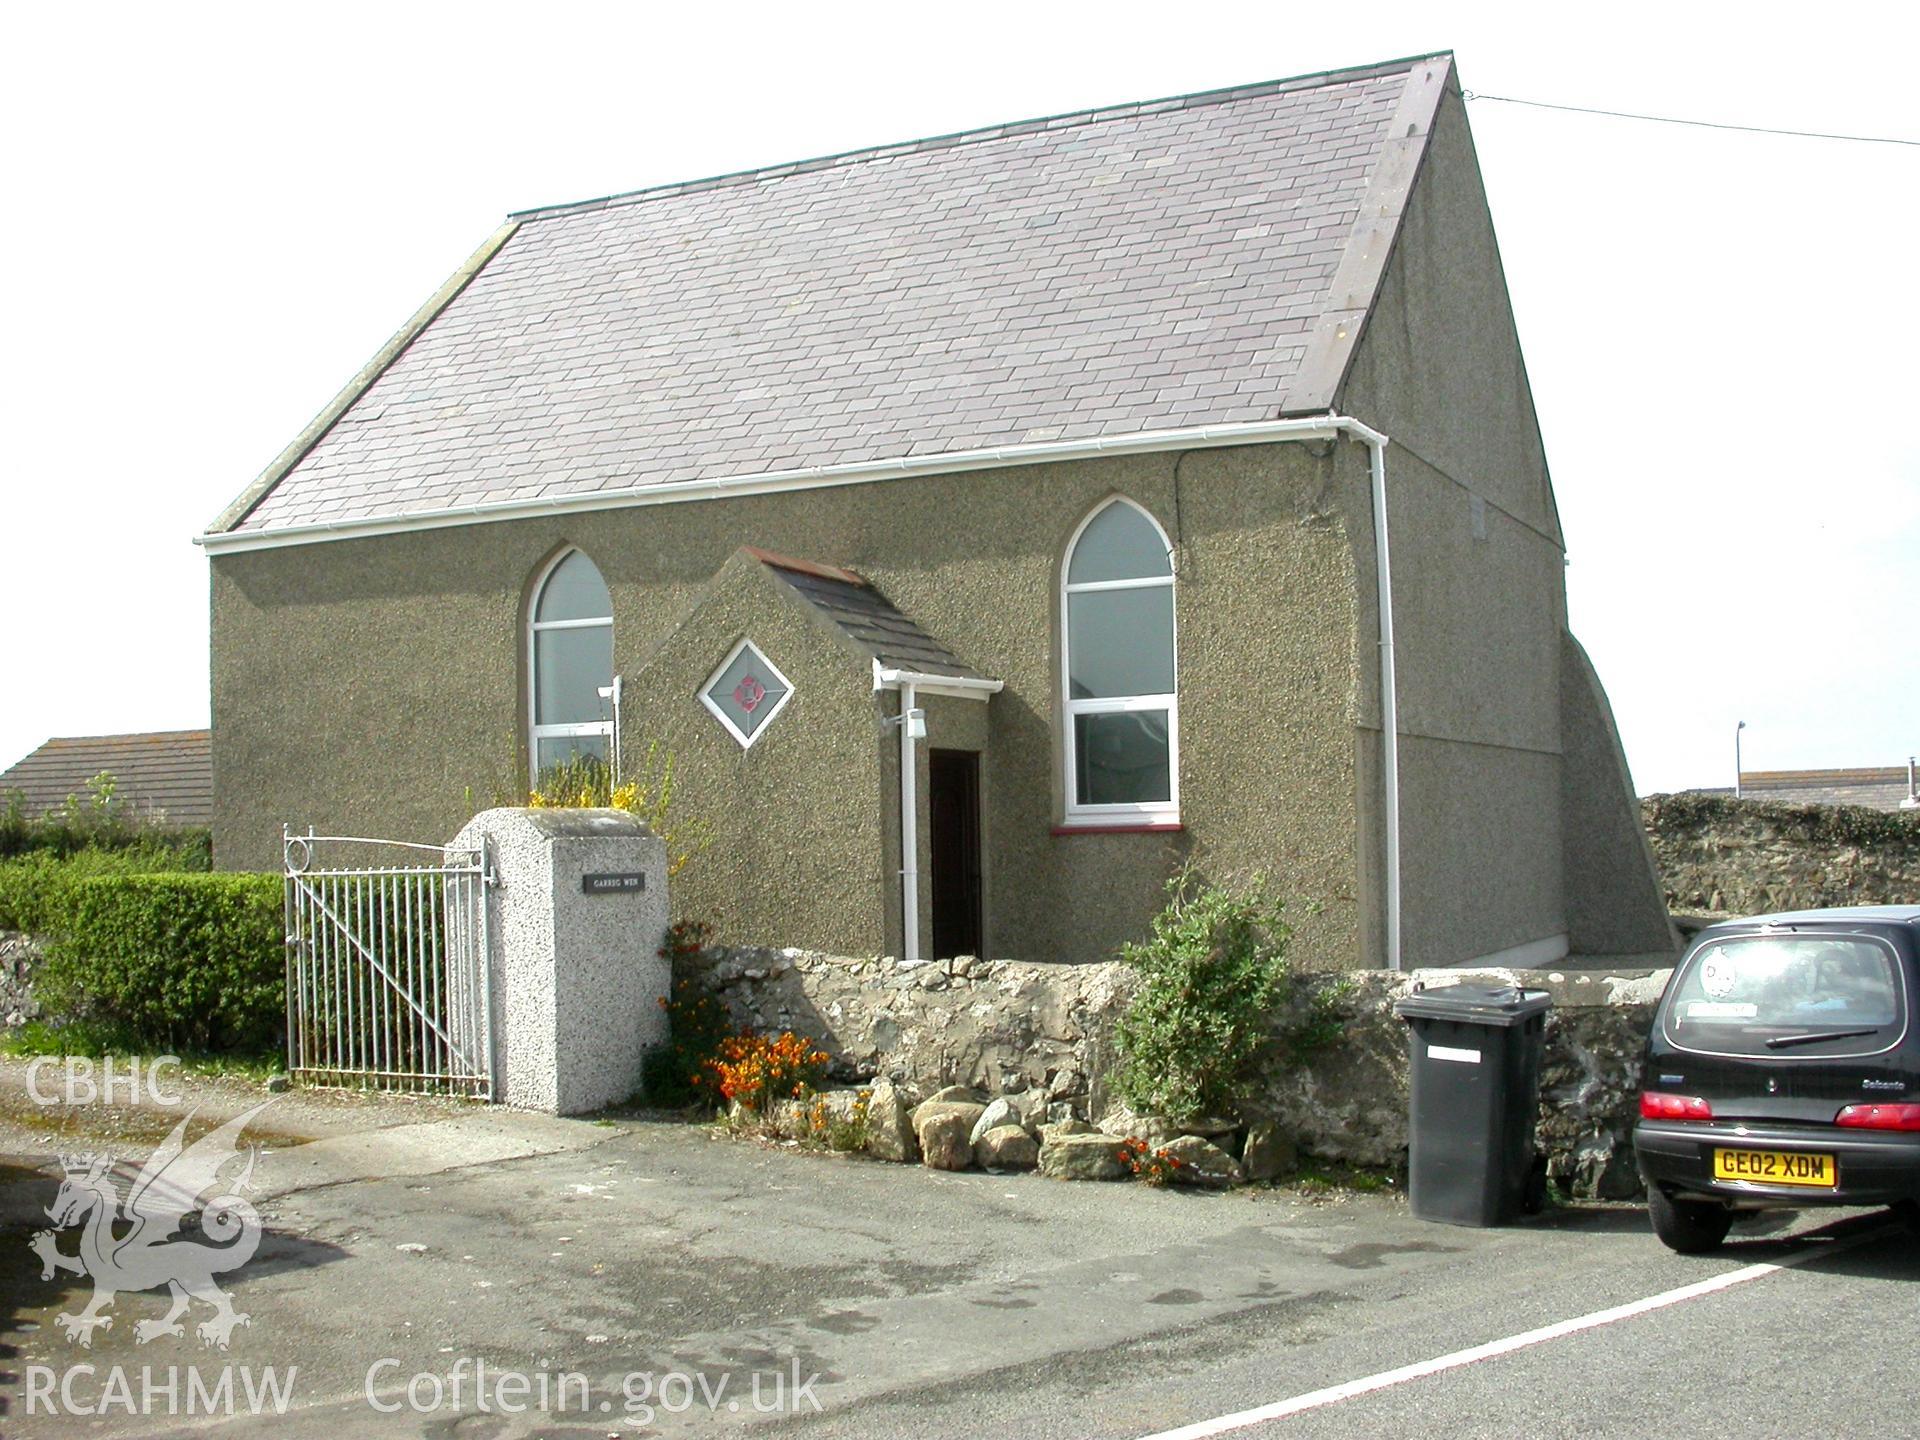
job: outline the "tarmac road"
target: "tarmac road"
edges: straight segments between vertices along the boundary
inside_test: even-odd
[[[91,1284],[70,1274],[45,1282],[27,1240],[54,1192],[59,1170],[32,1131],[0,1131],[0,1295],[9,1305],[6,1435],[222,1434],[272,1437],[766,1434],[801,1437],[1030,1436],[1269,1435],[1801,1435],[1915,1430],[1907,1362],[1920,1250],[1879,1216],[1809,1212],[1701,1260],[1669,1255],[1630,1207],[1582,1207],[1505,1231],[1466,1230],[1417,1222],[1393,1196],[1314,1202],[1279,1191],[1205,1195],[894,1167],[746,1144],[673,1123],[563,1121],[491,1110],[400,1112],[372,1108],[375,1127],[269,1149],[255,1167],[263,1246],[227,1286],[248,1320],[222,1353],[192,1332],[138,1343],[133,1326],[168,1309],[162,1293],[123,1294],[90,1351],[67,1340],[54,1318],[85,1303]],[[267,1365],[287,1389],[287,1414],[182,1414],[227,1375],[239,1411]],[[1296,1400],[1284,1419],[1219,1421]],[[504,1413],[546,1384],[547,1412]],[[475,1407],[477,1365],[489,1405]]]

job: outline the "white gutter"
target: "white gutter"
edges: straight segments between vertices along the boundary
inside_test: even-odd
[[[253,530],[208,532],[194,538],[209,554],[233,553],[501,521],[865,483],[916,475],[942,474],[1115,455],[1212,448],[1288,440],[1332,439],[1355,423],[1331,416],[1240,423],[1025,444],[688,481],[672,482],[545,497],[477,503],[400,516],[369,517]]]
[[[882,667],[876,660],[873,667],[875,691],[900,687],[904,684],[923,692],[973,699],[983,702],[990,696],[1002,692],[1004,681],[972,676],[954,676]]]

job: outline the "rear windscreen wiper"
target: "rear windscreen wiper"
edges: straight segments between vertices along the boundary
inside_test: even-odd
[[[1780,1049],[1831,1040],[1865,1037],[1878,1033],[1877,1028],[1830,1031],[1818,1031],[1769,1039],[1765,1043],[1769,1049]]]

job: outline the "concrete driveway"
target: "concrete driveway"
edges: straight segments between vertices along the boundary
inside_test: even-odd
[[[90,1350],[68,1341],[55,1319],[85,1303],[91,1285],[69,1274],[44,1282],[27,1237],[58,1183],[30,1131],[8,1130],[0,1282],[9,1310],[8,1435],[227,1433],[301,1437],[703,1434],[759,1427],[802,1435],[1148,1435],[1213,1420],[1754,1267],[1791,1261],[1699,1302],[1807,1282],[1829,1266],[1812,1221],[1747,1240],[1722,1260],[1682,1261],[1659,1248],[1637,1210],[1595,1207],[1507,1231],[1468,1231],[1419,1223],[1392,1196],[1313,1201],[1279,1191],[1200,1195],[889,1166],[742,1143],[674,1122],[568,1121],[483,1109],[412,1111],[376,1100],[366,1107],[367,1126],[269,1147],[254,1171],[263,1243],[227,1286],[248,1320],[223,1353],[186,1334],[138,1343],[134,1324],[168,1309],[162,1293],[122,1295]],[[1364,1408],[1436,1393],[1507,1359],[1492,1357],[1373,1389],[1280,1422],[1313,1434],[1373,1433]],[[1541,1416],[1591,1417],[1561,1394],[1524,1393],[1506,1424],[1448,1428],[1445,1410],[1420,1422],[1436,1434],[1562,1433]],[[1869,1217],[1839,1231],[1849,1264],[1877,1254],[1908,1279],[1913,1258]],[[1690,1299],[1513,1352],[1522,1360],[1673,1317]]]

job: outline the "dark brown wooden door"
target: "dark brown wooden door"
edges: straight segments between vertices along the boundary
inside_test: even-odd
[[[983,945],[981,891],[979,756],[973,752],[932,749],[929,753],[930,781],[930,818],[931,922],[933,959],[980,954]]]

